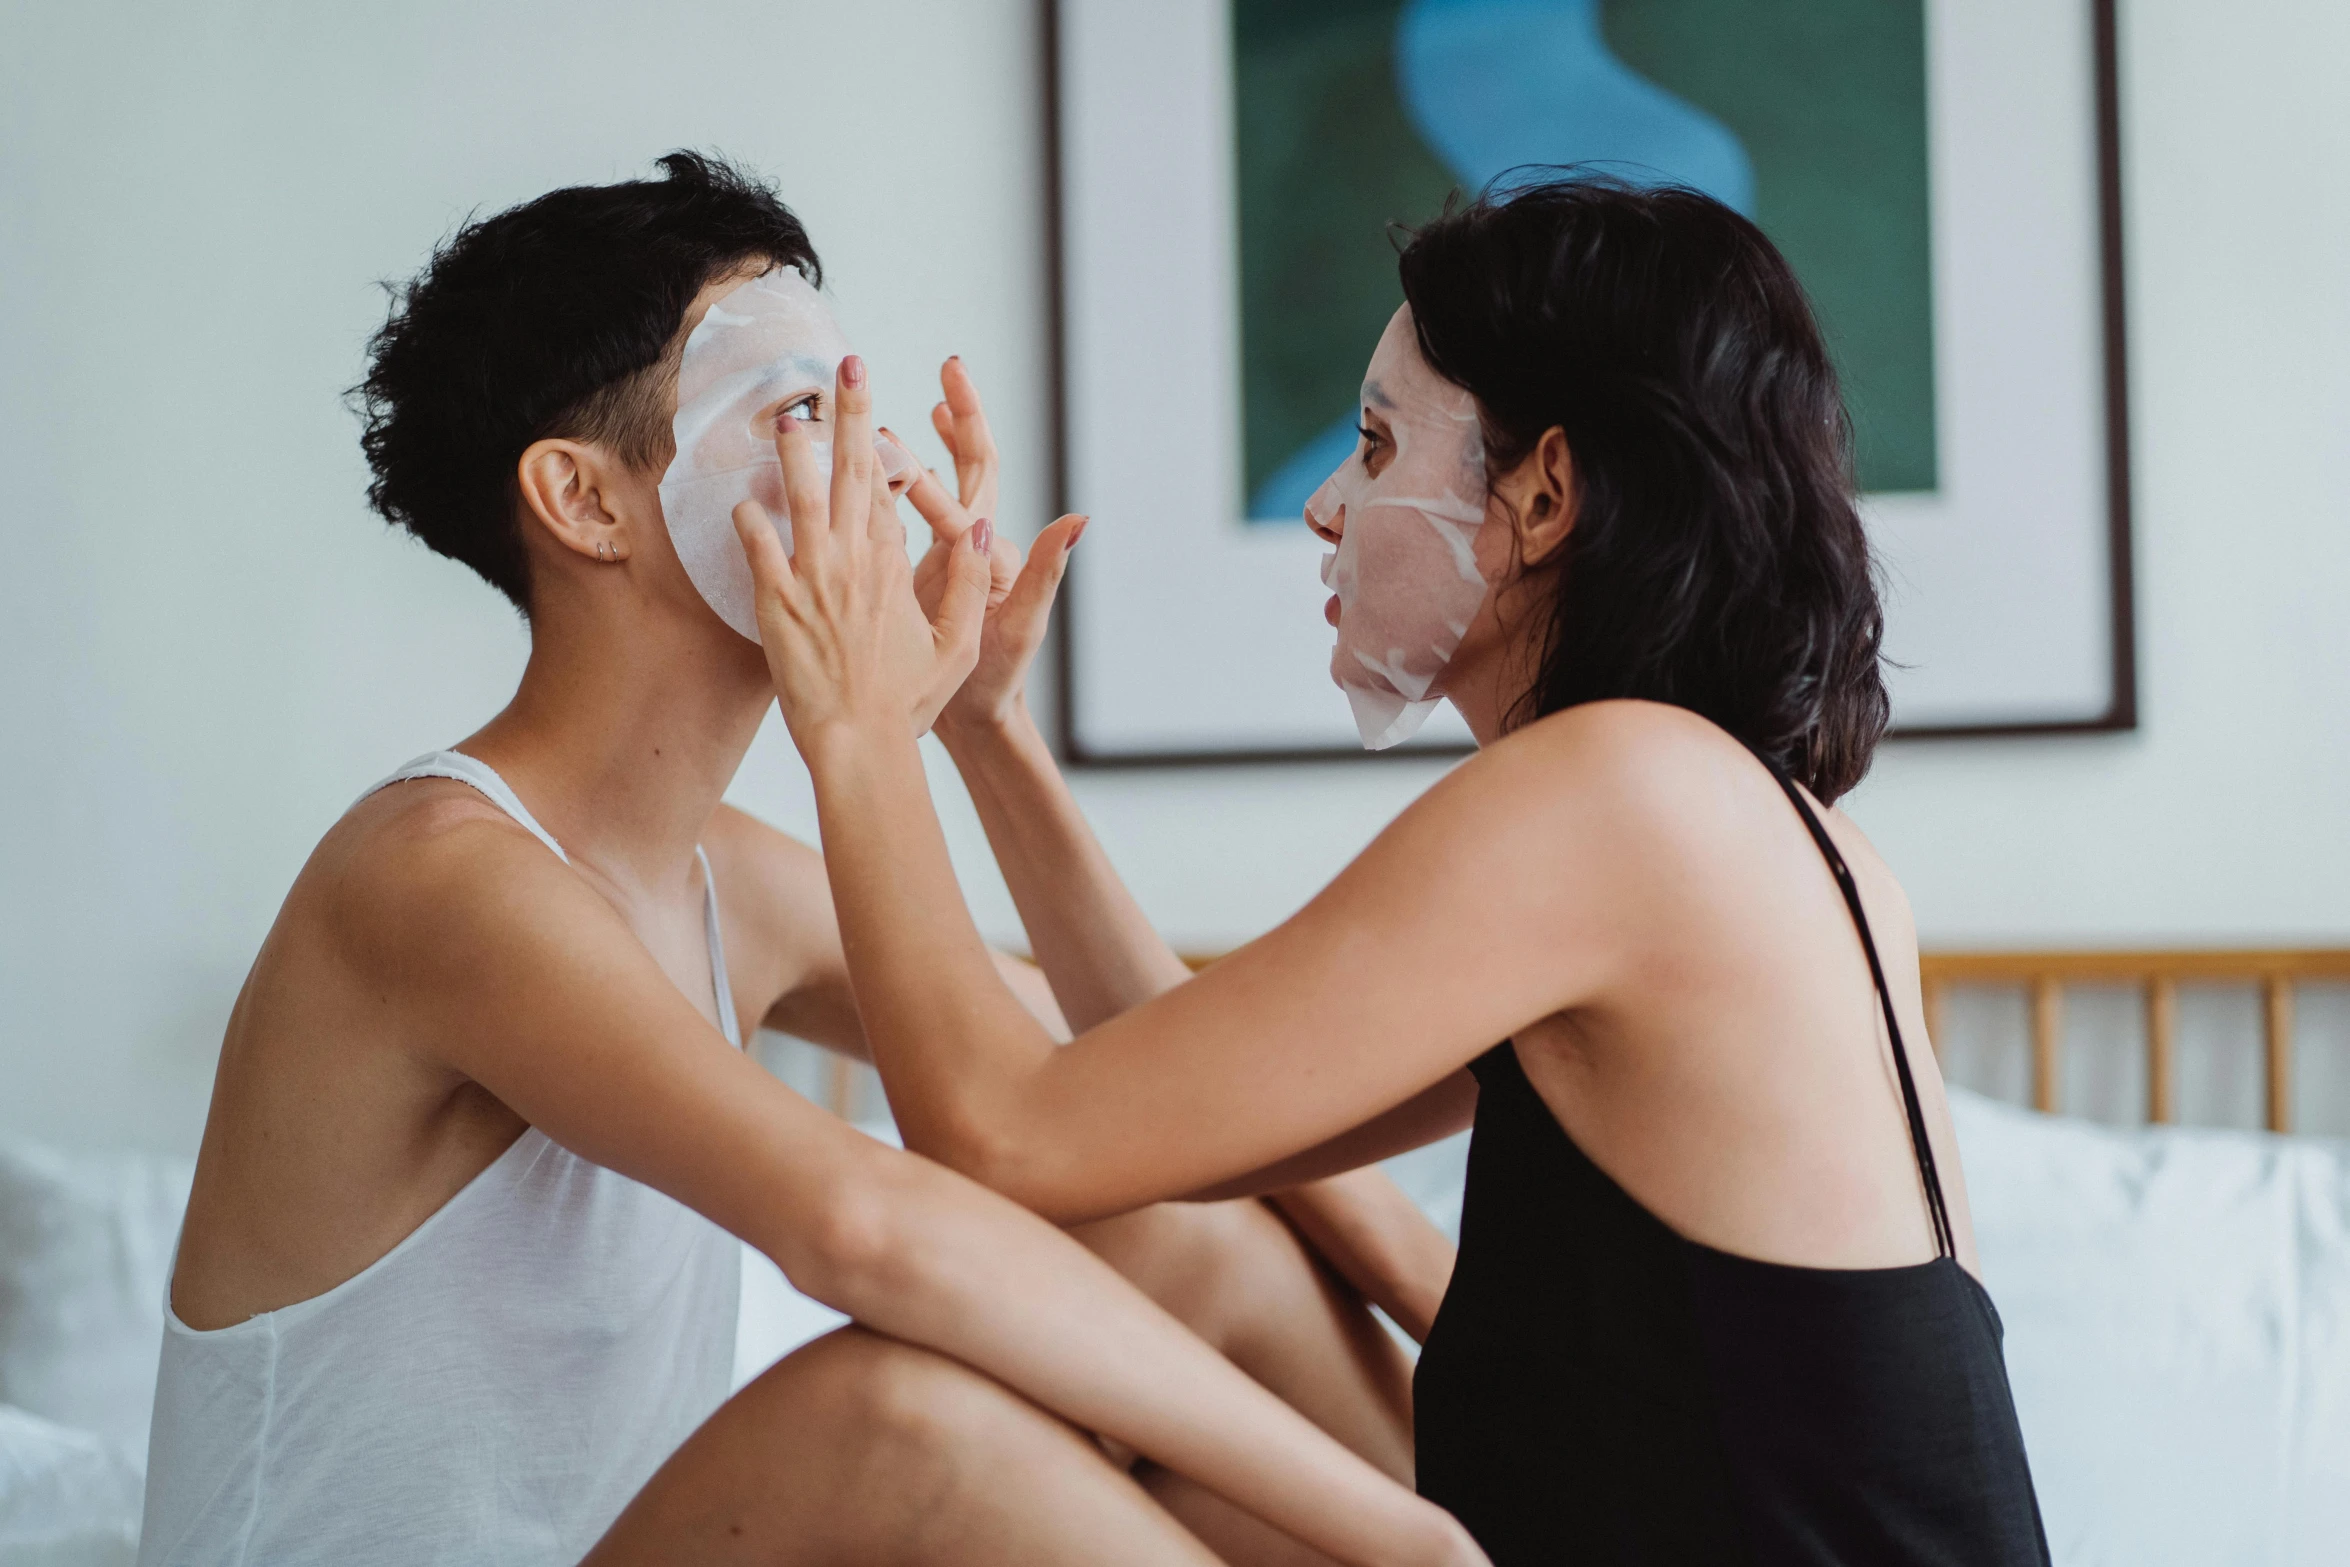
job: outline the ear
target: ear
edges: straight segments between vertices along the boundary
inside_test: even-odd
[[[1541,565],[1554,558],[1572,532],[1576,514],[1576,494],[1573,458],[1562,429],[1555,425],[1544,432],[1534,447],[1513,471],[1496,481],[1492,492],[1508,506],[1517,533],[1520,559],[1528,568]]]
[[[527,516],[561,547],[586,558],[608,564],[627,559],[630,552],[628,530],[607,492],[617,470],[609,455],[592,446],[570,439],[550,438],[534,442],[520,457],[516,477]]]

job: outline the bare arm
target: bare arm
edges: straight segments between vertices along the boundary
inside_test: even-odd
[[[1159,936],[1108,861],[1038,732],[1016,683],[992,705],[982,685],[983,666],[942,715],[938,732],[963,775],[1043,969],[1075,1029],[1090,1029],[1191,979],[1190,969]],[[1356,1166],[1457,1130],[1473,1102],[1473,1088],[1465,1101],[1456,1089],[1444,1111],[1410,1121],[1411,1135],[1361,1138],[1325,1145],[1324,1158],[1292,1172],[1293,1183],[1256,1187],[1337,1271],[1417,1340],[1423,1340],[1454,1268],[1454,1247],[1382,1172]]]
[[[798,552],[788,559],[770,528],[738,511],[738,535],[752,564],[764,645],[782,710],[813,776],[843,943],[869,1039],[909,1141],[1064,1223],[1223,1185],[1357,1128],[1449,1076],[1496,1039],[1590,997],[1620,950],[1615,911],[1602,894],[1641,853],[1556,740],[1519,738],[1485,753],[1437,785],[1300,914],[1203,974],[1056,1047],[998,979],[957,888],[907,717],[946,670],[967,675],[979,655],[979,618],[948,604],[932,622],[911,593],[901,531],[867,493],[835,484],[829,506],[809,455],[791,437],[778,438]],[[857,392],[842,388],[839,445],[855,453]],[[1577,865],[1579,877],[1524,875],[1527,864]]]
[[[427,1009],[418,1036],[444,1042],[442,1066],[473,1079],[564,1147],[666,1192],[763,1250],[805,1291],[882,1332],[956,1356],[1074,1422],[1134,1448],[1344,1561],[1474,1561],[1456,1525],[1341,1448],[1222,1359],[1064,1233],[946,1169],[871,1141],[814,1108],[726,1044],[666,977],[614,911],[536,843],[504,823],[467,822],[426,839],[368,890],[361,943],[383,978]]]
[[[961,715],[951,705],[937,730],[967,787],[1042,969],[1073,1031],[1081,1033],[1190,980],[1192,971],[1155,930],[1101,849],[1021,698],[1016,692],[1001,711]]]
[[[1067,1015],[1055,1038],[1102,1023],[1187,981],[1191,971],[1154,928],[1113,868],[1072,795],[1026,706],[1025,682],[1065,566],[1085,519],[1064,519],[1045,531],[1024,568],[1004,541],[997,542],[995,566],[1017,568],[1007,591],[991,600],[975,669],[941,711],[935,728],[966,783],[1044,974]],[[1346,1171],[1264,1194],[1325,1260],[1415,1337],[1421,1339],[1450,1278],[1454,1260],[1451,1244],[1382,1173],[1330,1165]],[[909,495],[939,544],[951,544],[992,508],[997,455],[977,391],[956,360],[948,362],[933,423],[955,460],[957,495],[927,477]]]
[[[871,1060],[846,966],[822,856],[814,848],[733,807],[722,807],[705,839],[714,856],[726,930],[740,933],[753,948],[757,961],[738,964],[738,977],[755,995],[757,1026],[777,1030],[860,1061]],[[1034,964],[998,951],[994,962],[1006,985],[1055,1039],[1066,1039],[1070,1032],[1049,984]]]

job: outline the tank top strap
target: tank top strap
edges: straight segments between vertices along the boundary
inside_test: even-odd
[[[1757,754],[1794,806],[1833,874],[1860,938],[1887,1027],[1914,1153],[1925,1192],[1938,1256],[1955,1256],[1954,1235],[1920,1101],[1882,963],[1856,883],[1841,853],[1794,780]]]
[[[394,783],[421,778],[444,778],[468,784],[492,802],[568,864],[568,856],[558,841],[536,820],[503,778],[485,763],[455,750],[440,750],[415,759],[363,791],[361,800]]]
[[[723,941],[718,898],[709,859],[702,846],[696,845],[696,855],[702,870],[705,886],[705,925],[716,1003],[721,1029],[728,1043],[739,1050],[744,1046],[732,1000]]]

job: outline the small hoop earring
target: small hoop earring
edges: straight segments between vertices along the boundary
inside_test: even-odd
[[[609,562],[611,558],[609,541],[598,540],[596,544],[597,558],[601,561]]]

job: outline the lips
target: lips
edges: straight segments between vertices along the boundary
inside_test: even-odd
[[[1328,598],[1324,610],[1325,619],[1331,626],[1336,627],[1340,624],[1341,607],[1339,598],[1334,594]]]

